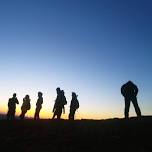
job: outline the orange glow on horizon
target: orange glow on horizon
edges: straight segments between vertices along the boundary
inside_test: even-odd
[[[81,113],[77,112],[76,111],[75,118],[76,119],[80,119],[78,120],[83,119],[98,119],[96,120],[101,119],[105,119],[114,118],[114,115],[105,114],[99,115],[88,113],[87,112],[79,114]],[[44,111],[42,108],[42,111],[40,113],[40,119],[52,119],[53,114],[52,111]],[[32,109],[28,111],[25,116],[27,117],[34,118],[35,109],[31,108]],[[64,119],[68,119],[68,112],[64,113],[66,114],[62,114],[61,118]],[[0,112],[0,113],[5,114],[7,114],[7,109],[2,108]],[[15,115],[18,116],[20,115],[21,111],[19,108],[17,108],[16,113]],[[118,117],[121,118],[121,116]]]
[[[97,108],[93,109],[92,107],[88,107],[86,108],[82,106],[81,107],[77,112],[76,110],[75,119],[80,119],[78,120],[85,119],[94,119],[98,120],[103,119],[116,118],[121,118],[123,117],[122,114],[115,111],[109,113],[106,109],[99,109],[101,108],[95,109]],[[44,103],[40,112],[40,119],[52,119],[53,113],[52,114],[52,109],[54,102],[53,102],[50,104],[49,104],[45,102]],[[35,108],[35,102],[31,102],[31,109],[27,111],[27,112],[25,116],[26,117],[34,118]],[[1,105],[0,113],[5,114],[7,114],[7,110],[8,110],[6,102]],[[65,114],[62,114],[61,118],[64,119],[68,119],[69,110],[69,106],[68,104],[65,108]],[[21,113],[21,108],[22,102],[19,103],[21,104],[17,105],[16,106],[16,116],[19,116]],[[37,99],[33,100],[31,101],[37,101],[35,100]],[[21,99],[19,100],[21,101]]]

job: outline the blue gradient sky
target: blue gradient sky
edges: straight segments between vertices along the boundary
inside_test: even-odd
[[[65,118],[67,117],[71,96],[71,92],[74,91],[79,95],[80,108],[76,118],[93,118],[95,119],[117,117],[123,117],[124,103],[123,98],[120,93],[120,88],[122,84],[129,80],[134,81],[139,88],[138,100],[143,115],[148,115],[152,114],[152,80],[152,72],[151,68],[152,62],[152,4],[151,0],[77,0],[59,0],[55,1],[47,0],[6,0],[0,2],[0,67],[1,71],[0,82],[0,111],[6,113],[8,99],[15,91],[21,104],[16,108],[19,115],[22,102],[22,98],[27,94],[31,96],[32,109],[26,115],[33,116],[38,91],[44,92],[44,102],[41,116],[47,118],[52,116],[52,110],[56,94],[56,87],[60,87],[65,90],[65,94],[68,101]],[[134,116],[135,114],[133,107],[131,107],[130,115]]]

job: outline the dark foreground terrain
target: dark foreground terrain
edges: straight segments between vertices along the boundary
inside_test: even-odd
[[[127,152],[152,152],[152,117],[144,117],[140,119],[133,118],[129,120],[118,119],[104,120],[99,121],[91,120],[83,120],[71,122],[66,120],[57,121],[47,120],[42,120],[38,121],[30,120],[18,121],[20,120],[12,121],[0,120],[0,151],[4,152],[8,151],[25,152],[71,152],[97,152],[95,151],[104,152],[112,152],[116,151]]]

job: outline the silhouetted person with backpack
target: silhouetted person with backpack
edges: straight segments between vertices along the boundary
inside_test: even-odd
[[[13,120],[15,116],[16,108],[16,104],[19,104],[18,100],[16,96],[16,93],[14,93],[12,98],[9,99],[8,103],[8,107],[7,120]]]
[[[73,92],[72,94],[72,98],[70,106],[70,110],[69,117],[70,120],[74,120],[75,113],[78,108],[79,108],[79,104],[76,93]]]
[[[43,101],[43,99],[42,94],[43,96],[42,92],[38,92],[38,99],[36,104],[36,108],[34,118],[35,120],[39,120],[39,114],[42,107]]]
[[[30,111],[31,106],[30,102],[30,98],[29,95],[26,95],[23,99],[23,103],[21,107],[21,112],[22,110],[20,117],[20,119],[24,119],[25,115],[26,114],[29,109]]]
[[[132,102],[134,106],[137,116],[139,117],[141,116],[141,112],[139,107],[137,101],[138,88],[137,87],[133,82],[129,81],[121,87],[121,93],[124,97],[125,101],[125,110],[124,115],[125,113],[125,118],[128,118],[129,116],[130,101],[131,102]]]
[[[59,119],[61,118],[62,110],[62,108],[64,112],[64,106],[67,102],[65,96],[64,95],[64,91],[60,90],[60,88],[58,88],[56,89],[57,93],[57,97],[55,101],[55,103],[53,109],[54,114],[53,115],[52,119],[56,118],[55,117],[56,115],[58,120]]]

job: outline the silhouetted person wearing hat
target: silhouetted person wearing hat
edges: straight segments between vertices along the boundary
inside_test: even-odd
[[[61,118],[62,110],[63,108],[63,112],[65,112],[64,107],[64,106],[67,102],[65,96],[64,95],[64,91],[63,90],[59,90],[61,89],[59,88],[56,89],[57,93],[57,99],[56,97],[55,103],[53,109],[54,114],[53,115],[52,119],[56,118],[55,117],[56,115],[58,120],[59,119]]]
[[[69,117],[70,120],[74,120],[75,113],[78,108],[79,108],[79,104],[76,93],[73,92],[72,94],[72,98],[70,106],[70,110]]]
[[[16,104],[19,104],[18,100],[16,96],[16,93],[14,93],[12,98],[9,99],[8,103],[8,107],[7,120],[13,120],[15,116],[16,108]]]
[[[129,81],[121,87],[121,94],[124,96],[125,100],[125,113],[124,111],[125,115],[125,118],[128,118],[129,116],[129,112],[130,104],[131,100],[133,104],[137,115],[139,117],[141,116],[141,112],[139,107],[137,101],[138,88],[137,87],[133,82]]]
[[[42,92],[38,92],[38,99],[36,104],[36,108],[34,118],[35,120],[39,120],[39,114],[42,107],[43,101],[43,99],[42,94],[43,96]]]
[[[31,106],[30,102],[30,98],[29,95],[26,95],[23,99],[23,103],[21,107],[21,112],[22,110],[20,117],[20,119],[24,119],[25,115],[26,114],[29,109],[30,111]]]

